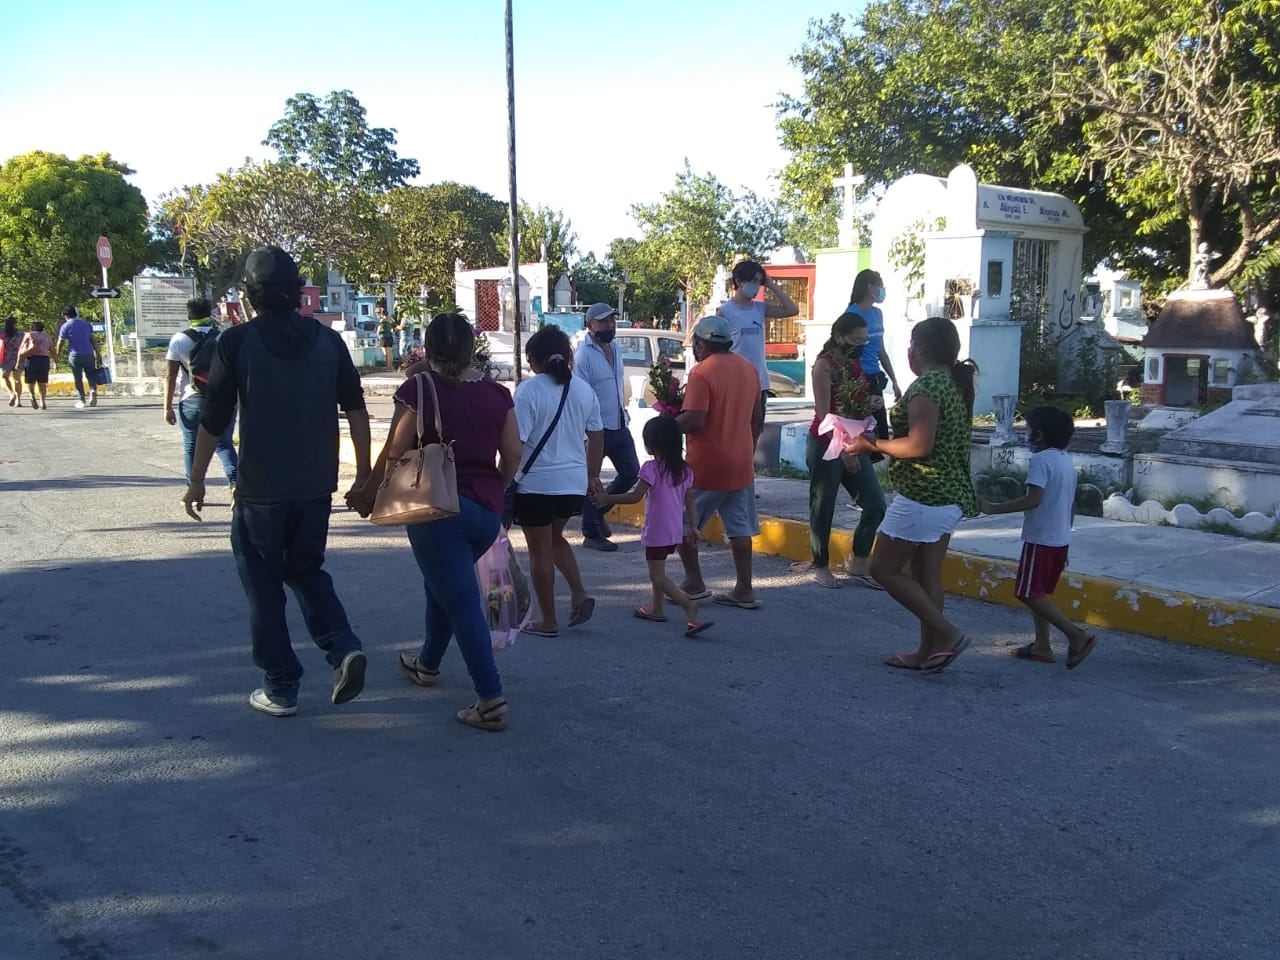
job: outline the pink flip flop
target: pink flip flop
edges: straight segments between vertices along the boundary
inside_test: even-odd
[[[921,673],[935,674],[944,670],[970,645],[970,639],[963,634],[952,650],[937,652],[926,660],[926,665],[921,667]],[[936,664],[930,665],[934,660]]]
[[[669,621],[666,615],[655,615],[649,612],[646,607],[642,606],[635,609],[633,616],[637,619],[643,620],[651,622],[663,623]]]
[[[915,671],[921,671],[921,666],[911,663],[907,658],[911,655],[907,653],[898,653],[885,660],[884,665],[891,667]]]
[[[704,621],[702,622],[688,622],[684,635],[687,638],[696,637],[714,625],[712,621]]]

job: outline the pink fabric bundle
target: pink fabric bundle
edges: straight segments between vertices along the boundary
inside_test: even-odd
[[[875,418],[867,418],[863,420],[853,420],[828,413],[818,427],[818,435],[833,434],[828,447],[822,458],[828,461],[838,459],[843,453],[844,446],[852,441],[855,437],[865,434],[874,434],[877,425]]]

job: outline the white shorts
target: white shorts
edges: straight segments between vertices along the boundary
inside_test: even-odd
[[[963,517],[963,510],[959,505],[927,506],[899,494],[892,499],[878,529],[879,534],[899,540],[917,543],[934,543],[952,534]]]

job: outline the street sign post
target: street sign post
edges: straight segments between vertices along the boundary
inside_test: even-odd
[[[102,289],[109,289],[108,270],[113,261],[113,253],[110,241],[106,236],[100,236],[95,245],[95,253],[102,270]],[[104,298],[103,308],[104,312],[105,334],[107,349],[107,365],[114,382],[116,376],[116,367],[114,345],[114,338],[110,310],[110,300]],[[141,364],[139,355],[139,374],[141,371]]]
[[[94,287],[90,289],[90,297],[97,299],[114,299],[120,297],[121,292],[118,288]]]

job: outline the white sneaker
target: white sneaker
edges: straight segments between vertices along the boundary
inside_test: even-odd
[[[84,409],[86,405],[83,400],[77,400],[75,404],[75,409]]]
[[[285,717],[295,715],[297,711],[296,700],[291,702],[270,696],[262,687],[253,691],[249,698],[249,704],[255,710],[276,717]]]

